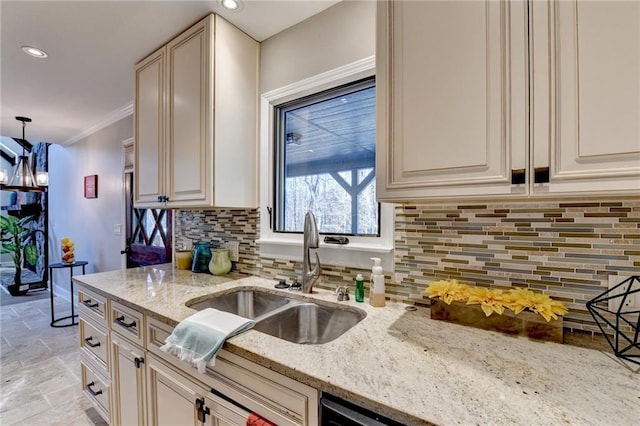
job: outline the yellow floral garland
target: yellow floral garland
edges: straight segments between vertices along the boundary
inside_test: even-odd
[[[482,287],[471,286],[460,283],[456,279],[433,282],[425,289],[430,298],[439,298],[449,305],[453,301],[465,302],[469,304],[479,304],[485,315],[489,316],[494,313],[502,314],[505,308],[512,310],[516,315],[527,309],[542,316],[547,322],[553,319],[558,319],[558,315],[565,315],[568,311],[562,302],[551,299],[548,295],[521,288],[516,288],[508,290],[490,289]]]

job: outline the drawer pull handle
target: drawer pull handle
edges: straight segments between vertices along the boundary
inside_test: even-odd
[[[86,388],[91,394],[95,396],[99,395],[103,393],[101,389],[97,391],[93,391],[92,386],[95,386],[95,382],[92,381],[86,385]]]
[[[90,347],[95,348],[95,347],[99,347],[101,345],[100,342],[95,343],[91,343],[93,338],[93,336],[91,336],[84,339],[86,344]]]
[[[91,308],[95,308],[99,306],[100,305],[96,302],[97,303],[92,303],[91,299],[86,299],[88,300],[83,301],[83,303],[86,307]]]
[[[202,399],[196,399],[196,405],[197,417],[200,422],[205,423],[206,423],[206,416],[211,414],[210,413],[210,409],[209,408],[205,406],[205,402],[204,398],[200,398]]]
[[[118,324],[126,328],[136,327],[136,322],[135,320],[130,323],[127,323],[124,321],[125,317],[123,316],[119,316],[121,317],[117,317],[115,320]]]
[[[144,363],[144,358],[140,357],[135,357],[134,359],[134,363],[136,368],[140,368],[142,363],[143,365]]]
[[[548,167],[542,167],[538,168],[534,168],[534,183],[549,183],[550,181],[550,168]]]
[[[519,169],[515,170],[511,170],[511,184],[515,185],[520,184],[525,184],[526,182],[526,174],[525,169]]]

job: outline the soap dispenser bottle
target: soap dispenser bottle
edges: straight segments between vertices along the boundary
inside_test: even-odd
[[[370,293],[369,300],[371,305],[375,307],[383,307],[386,305],[385,294],[385,279],[382,266],[381,265],[381,259],[374,257],[370,259],[375,262],[372,268],[371,283]]]

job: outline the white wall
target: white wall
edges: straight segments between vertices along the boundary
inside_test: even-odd
[[[351,1],[345,0],[306,20],[268,39],[261,43],[260,82],[260,92],[265,93],[270,91],[335,68],[375,55],[375,23],[376,1]]]
[[[66,236],[75,242],[76,260],[85,260],[89,262],[86,268],[86,273],[107,271],[121,268],[121,236],[114,234],[114,224],[121,224],[123,186],[122,141],[133,136],[133,116],[129,116],[69,146],[51,145],[49,151],[49,172],[50,176],[49,197],[49,263],[61,262],[60,239]],[[55,294],[67,298],[69,290],[69,270],[55,270],[54,280]],[[84,199],[84,176],[98,174],[98,199]],[[80,269],[76,268],[74,273],[81,273]]]

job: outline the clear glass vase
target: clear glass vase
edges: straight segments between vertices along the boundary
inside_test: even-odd
[[[209,270],[211,274],[216,275],[223,275],[227,274],[231,270],[232,264],[229,257],[229,253],[228,249],[224,248],[219,248],[215,249],[211,249],[211,253],[212,257],[209,266]]]

